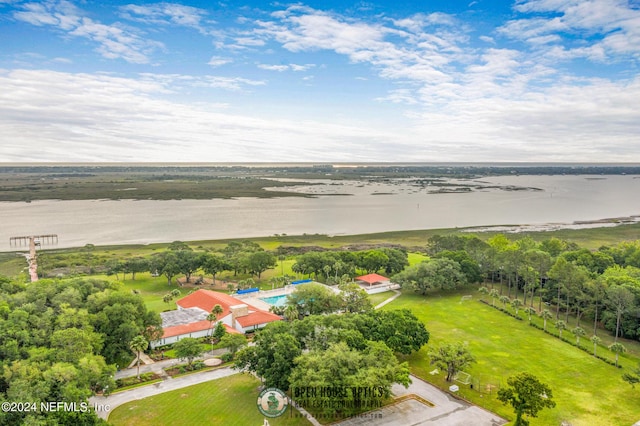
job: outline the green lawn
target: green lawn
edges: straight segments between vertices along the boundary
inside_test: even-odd
[[[522,371],[530,372],[552,387],[556,408],[543,410],[537,419],[532,419],[531,425],[561,424],[564,420],[575,426],[584,425],[629,425],[640,420],[640,389],[634,389],[621,379],[622,370],[609,365],[570,345],[529,326],[526,321],[519,321],[476,300],[461,302],[461,295],[471,294],[472,289],[460,292],[427,296],[406,293],[382,309],[408,308],[425,323],[431,335],[430,342],[421,351],[406,358],[409,362],[413,373],[442,387],[447,386],[442,375],[429,375],[435,367],[429,364],[428,349],[444,342],[462,341],[467,343],[478,362],[466,371],[472,375],[475,383],[475,390],[461,384],[461,395],[475,403],[495,412],[508,419],[513,419],[512,410],[495,399],[495,389],[490,394],[478,392],[478,387],[486,393],[488,385],[505,385],[508,377]],[[636,366],[637,358],[627,356],[621,359],[621,364],[626,367]],[[605,348],[599,348],[600,354],[608,352]],[[566,337],[573,336],[565,331]]]
[[[247,374],[237,374],[232,376],[165,393],[140,400],[132,401],[116,408],[109,416],[109,423],[117,426],[122,425],[142,426],[183,425],[261,425],[264,417],[258,410],[256,405],[259,392],[260,381]],[[294,416],[299,413],[290,407],[282,417],[269,419],[269,423],[274,426],[281,425],[306,425],[311,424],[304,418]]]
[[[369,299],[374,307],[378,305],[380,303],[397,294],[392,291],[386,291],[386,292],[368,295]]]

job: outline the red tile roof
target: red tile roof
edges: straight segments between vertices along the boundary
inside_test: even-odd
[[[182,335],[201,331],[211,329],[211,322],[205,320],[188,324],[180,325],[164,328],[163,338],[167,338]],[[242,334],[236,330],[225,324],[224,324],[226,331],[230,333],[237,334]]]
[[[264,311],[257,308],[231,296],[224,293],[204,289],[200,289],[177,301],[178,305],[183,308],[188,308],[197,307],[210,312],[216,304],[222,305],[223,312],[218,318],[222,318],[231,313],[230,308],[231,306],[244,304],[248,306],[249,314],[235,319],[243,327],[249,327],[255,325],[281,320],[282,318],[270,312]]]
[[[243,328],[246,327],[278,321],[282,319],[281,317],[277,315],[270,312],[263,311],[257,310],[256,312],[251,312],[246,316],[236,318],[236,320]]]
[[[210,290],[200,289],[192,293],[177,301],[177,304],[183,308],[197,307],[207,311],[207,312],[211,312],[215,305],[218,304],[223,308],[223,313],[218,317],[222,318],[230,313],[230,306],[244,304],[244,302],[224,293],[212,291]]]
[[[386,277],[376,274],[368,274],[366,275],[360,276],[355,278],[356,280],[361,281],[367,282],[369,284],[373,284],[377,282],[390,281],[390,279]]]

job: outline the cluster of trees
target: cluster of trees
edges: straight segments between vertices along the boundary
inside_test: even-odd
[[[374,387],[384,391],[372,398],[384,399],[390,395],[390,388],[393,383],[409,384],[409,372],[407,362],[400,363],[393,352],[409,354],[420,349],[429,339],[429,334],[422,323],[408,310],[392,311],[372,311],[361,314],[342,314],[312,315],[298,321],[271,323],[256,334],[253,346],[247,347],[238,352],[235,367],[259,375],[267,387],[276,387],[283,390],[312,387],[319,389],[351,387]],[[350,414],[354,411],[348,407],[327,407],[322,412]],[[355,396],[347,394],[344,399],[352,400]]]
[[[277,259],[275,255],[263,249],[256,243],[247,240],[240,242],[230,242],[219,254],[209,251],[197,252],[185,243],[178,241],[171,243],[167,250],[153,255],[149,258],[135,257],[123,260],[113,259],[106,264],[107,274],[114,275],[118,278],[118,273],[129,274],[135,281],[135,274],[148,271],[166,277],[168,284],[171,285],[172,280],[180,274],[184,275],[187,282],[191,282],[193,275],[199,271],[211,276],[215,284],[216,276],[220,273],[226,271],[233,271],[235,276],[239,273],[250,274],[260,277],[263,272],[277,265]]]
[[[124,290],[120,284],[95,279],[41,280],[35,285],[19,284],[0,277],[0,382],[0,400],[41,403],[60,401],[80,404],[95,392],[108,391],[116,386],[113,379],[117,364],[129,363],[132,354],[129,345],[138,335],[147,341],[155,339],[162,333],[160,316],[147,310],[144,303],[139,296]],[[0,424],[103,424],[92,412],[61,411],[46,413],[37,410],[36,412],[0,413]]]
[[[313,275],[316,280],[321,278],[329,284],[337,283],[340,277],[346,275],[352,277],[359,271],[370,273],[382,271],[387,274],[394,274],[399,272],[409,265],[407,252],[405,250],[385,247],[385,248],[357,251],[336,251],[310,252],[297,256],[292,268],[294,273]]]
[[[583,319],[588,318],[592,321],[594,335],[600,322],[617,337],[640,338],[640,250],[640,242],[626,242],[613,246],[604,246],[595,251],[584,249],[575,244],[552,237],[539,243],[528,237],[512,241],[503,235],[499,234],[484,241],[473,235],[437,235],[429,239],[427,248],[431,258],[423,263],[413,266],[394,276],[394,280],[404,286],[424,294],[433,289],[452,289],[464,284],[485,281],[490,283],[492,299],[500,298],[503,303],[532,308],[537,297],[537,313],[544,311],[543,304],[552,305],[556,321],[561,320],[568,326],[570,316],[575,317],[575,327],[581,327]]]
[[[294,292],[288,295],[285,305],[281,307],[276,306],[272,306],[271,311],[279,315],[283,316],[288,320],[293,320],[309,315],[315,315],[338,312],[363,313],[370,311],[373,307],[366,293],[358,284],[351,282],[345,280],[338,285],[340,292],[335,292],[323,284],[315,283],[307,283],[299,285]]]

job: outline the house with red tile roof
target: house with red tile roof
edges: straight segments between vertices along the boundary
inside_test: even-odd
[[[172,344],[185,337],[204,337],[212,334],[212,322],[206,319],[216,305],[221,305],[222,313],[218,315],[218,321],[222,322],[228,332],[235,333],[247,333],[263,327],[268,323],[281,320],[280,316],[257,308],[224,293],[200,289],[177,301],[177,310],[160,313],[164,332],[162,339],[150,343],[152,348]]]

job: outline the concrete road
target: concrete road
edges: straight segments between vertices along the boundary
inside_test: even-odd
[[[110,412],[117,407],[130,401],[141,399],[151,396],[197,384],[233,375],[238,374],[238,370],[234,370],[229,367],[196,373],[180,377],[174,379],[170,378],[153,384],[113,394],[107,397],[101,396],[95,396],[89,399],[91,406],[103,407],[100,409],[96,410],[96,414],[103,419],[107,419]]]

